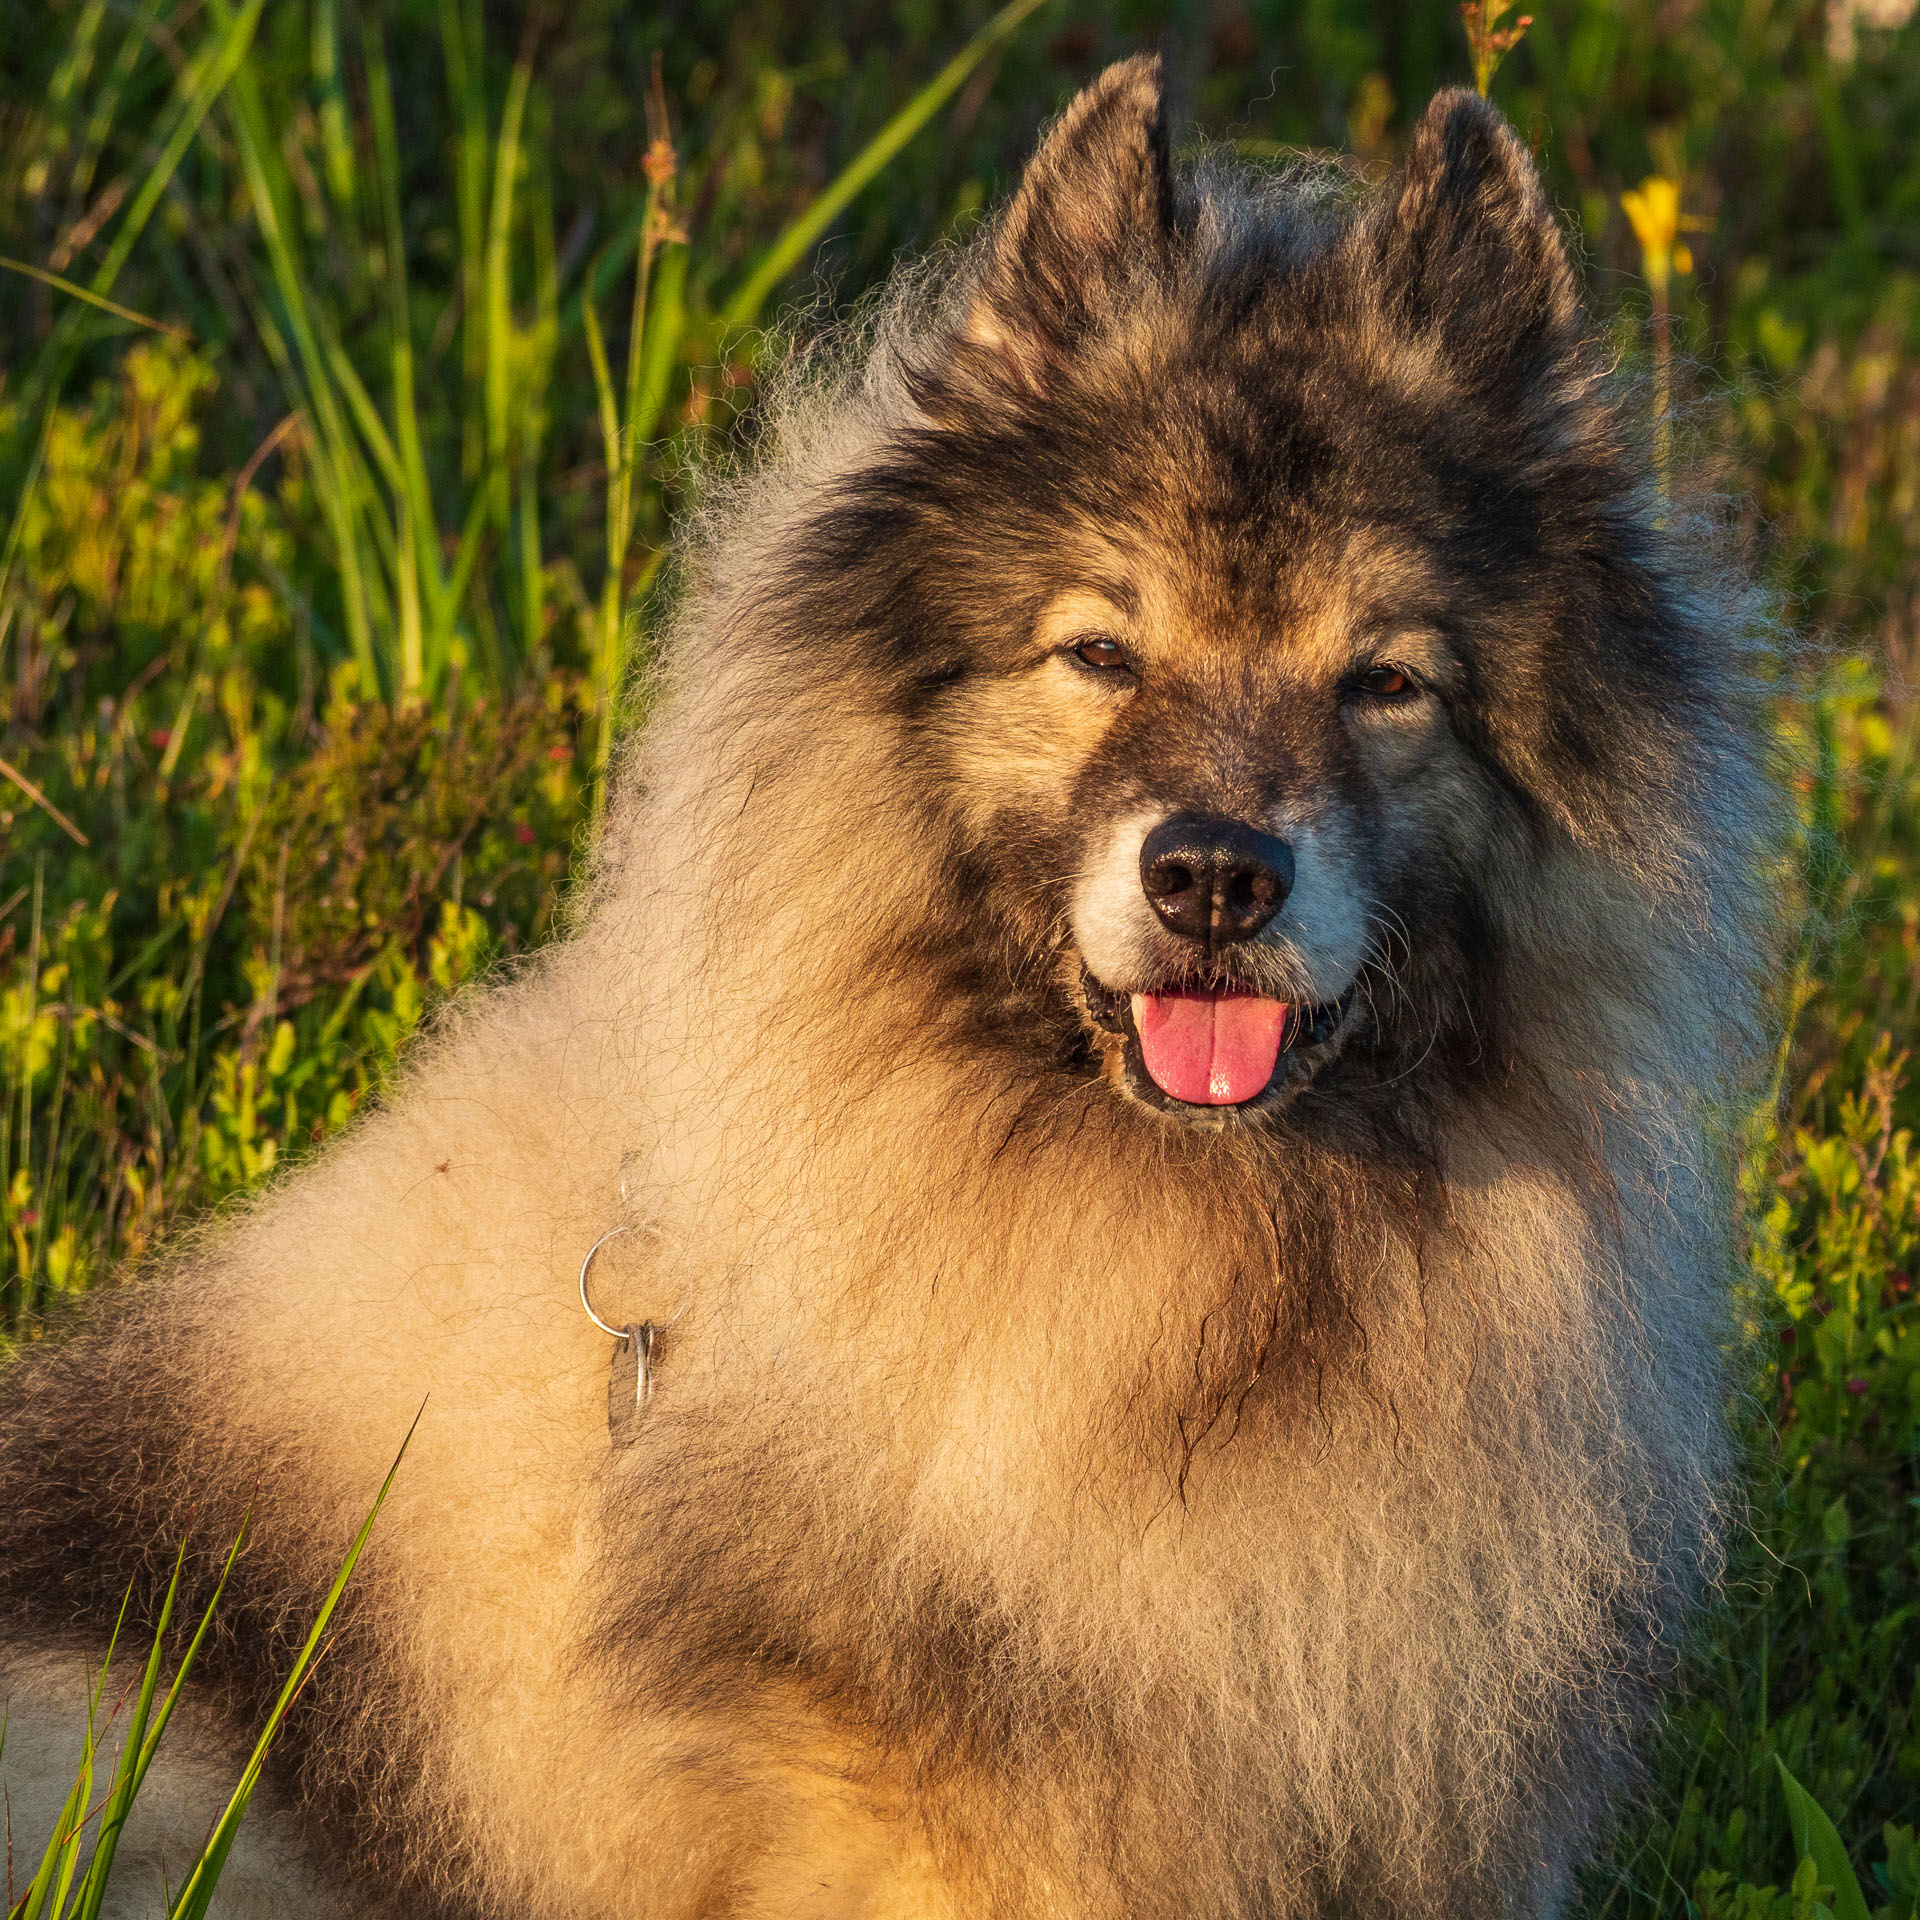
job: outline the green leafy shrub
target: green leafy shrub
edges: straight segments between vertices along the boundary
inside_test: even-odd
[[[239,1190],[342,1124],[377,1085],[436,998],[546,934],[587,810],[581,679],[562,670],[505,694],[451,687],[438,707],[363,702],[339,667],[323,678],[304,612],[285,581],[304,470],[298,442],[286,446],[273,485],[208,476],[199,421],[219,390],[209,359],[165,338],[135,343],[114,379],[51,413],[38,483],[21,501],[3,603],[15,670],[0,687],[7,759],[27,760],[51,808],[0,784],[0,1272],[0,1327],[22,1327],[47,1295],[79,1288],[149,1247],[174,1217]]]

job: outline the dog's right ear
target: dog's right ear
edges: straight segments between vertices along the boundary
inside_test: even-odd
[[[1161,62],[1155,55],[1135,57],[1107,69],[1073,100],[1042,141],[994,234],[955,353],[968,375],[1026,394],[1043,394],[1080,341],[1100,330],[1115,310],[1130,280],[1144,266],[1164,265],[1170,251],[1175,221]]]

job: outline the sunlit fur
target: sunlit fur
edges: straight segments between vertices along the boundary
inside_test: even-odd
[[[1436,101],[1397,180],[1371,192],[1166,170],[1156,68],[1139,61],[1105,75],[1053,132],[1012,209],[973,247],[901,284],[863,327],[792,363],[753,458],[688,536],[680,610],[571,939],[449,1015],[379,1112],[15,1371],[0,1419],[0,1594],[43,1721],[50,1659],[80,1667],[134,1576],[149,1589],[190,1522],[204,1571],[250,1504],[256,1521],[197,1713],[211,1740],[267,1698],[410,1421],[426,1408],[331,1652],[295,1713],[282,1797],[303,1807],[316,1879],[284,1893],[302,1912],[546,1916],[1525,1916],[1557,1914],[1620,1789],[1685,1619],[1715,1567],[1721,1471],[1719,1331],[1733,1236],[1724,1139],[1759,1048],[1767,822],[1750,610],[1690,515],[1648,483],[1522,148],[1470,98]],[[1188,784],[1344,809],[1350,877],[1375,925],[1354,1040],[1286,1107],[1201,1128],[1117,1085],[1080,995],[1073,888],[1121,821]],[[1337,703],[1360,591],[1397,583],[1446,685],[1415,744],[1386,745]],[[1148,662],[1136,692],[1081,689],[1025,650],[1067,590],[1130,596]],[[618,1224],[594,1275],[604,1316],[666,1320],[655,1399],[628,1448],[608,1444],[609,1347],[574,1295],[587,1245]]]

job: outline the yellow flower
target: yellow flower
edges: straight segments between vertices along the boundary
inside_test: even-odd
[[[1643,275],[1656,294],[1664,299],[1674,269],[1687,274],[1693,270],[1692,250],[1678,240],[1679,233],[1704,231],[1709,223],[1699,217],[1681,214],[1681,187],[1678,181],[1659,175],[1649,175],[1637,190],[1623,191],[1620,202],[1631,224],[1642,255]]]
[[[1664,294],[1670,280],[1678,231],[1680,195],[1678,182],[1656,175],[1649,175],[1638,190],[1623,191],[1620,202],[1632,226],[1641,251],[1644,276],[1656,292]]]

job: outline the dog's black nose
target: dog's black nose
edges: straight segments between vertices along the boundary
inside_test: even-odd
[[[1140,862],[1143,888],[1157,915],[1168,928],[1211,949],[1254,937],[1279,911],[1294,883],[1295,865],[1292,849],[1283,841],[1240,822],[1212,816],[1181,814],[1167,818],[1144,839]]]

